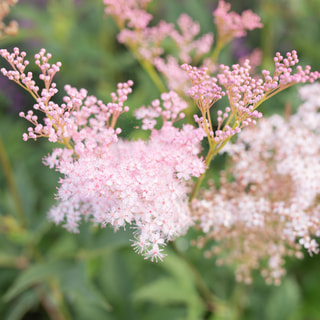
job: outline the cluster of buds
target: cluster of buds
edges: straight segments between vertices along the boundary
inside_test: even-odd
[[[33,77],[32,72],[26,72],[26,68],[29,64],[29,61],[25,59],[26,53],[20,52],[18,48],[14,48],[13,54],[4,49],[0,50],[0,55],[7,60],[13,70],[1,69],[2,74],[22,87],[30,93],[36,101],[32,109],[25,113],[21,111],[20,116],[26,119],[33,124],[23,136],[24,140],[32,139],[36,140],[39,137],[46,137],[52,142],[58,142],[70,148],[74,149],[78,156],[84,152],[100,152],[100,146],[105,145],[117,140],[117,135],[121,133],[121,128],[115,128],[116,122],[120,114],[129,110],[124,104],[132,90],[133,82],[119,83],[117,91],[111,94],[112,102],[105,104],[100,100],[93,96],[88,96],[88,92],[84,89],[78,90],[68,85],[64,86],[67,94],[63,99],[64,103],[60,105],[52,101],[53,96],[58,92],[56,85],[53,81],[55,74],[60,70],[61,62],[50,64],[51,54],[42,49],[35,56],[35,63],[40,69],[40,73],[39,78],[43,84],[41,91]],[[45,116],[42,123],[38,123],[38,117],[33,111],[41,111]]]
[[[187,103],[177,95],[177,93],[170,91],[171,92],[161,94],[162,106],[159,99],[152,101],[151,106],[145,107],[144,105],[135,111],[135,115],[137,119],[143,119],[142,130],[148,130],[153,129],[157,123],[157,118],[161,117],[163,122],[168,122],[173,123],[185,117],[185,114],[181,111],[187,108]]]
[[[310,66],[306,66],[304,70],[299,64],[296,68],[298,70],[294,73],[293,68],[299,61],[296,51],[286,53],[286,59],[278,52],[274,58],[275,68],[272,77],[269,71],[263,69],[261,78],[253,77],[250,72],[251,68],[249,60],[245,60],[243,65],[235,64],[231,67],[224,65],[220,65],[220,71],[216,77],[209,77],[207,68],[197,68],[186,64],[182,65],[182,69],[186,71],[192,84],[190,89],[187,92],[197,105],[201,113],[201,117],[196,116],[195,119],[207,134],[208,138],[219,147],[233,135],[240,132],[242,128],[252,124],[256,124],[256,119],[261,118],[262,114],[256,110],[260,104],[275,94],[297,83],[313,82],[320,77],[320,73],[316,71],[312,73]],[[219,110],[217,112],[218,127],[215,131],[213,128],[209,110],[215,102],[221,99],[226,94],[230,105],[223,111]],[[221,88],[224,87],[225,91]]]

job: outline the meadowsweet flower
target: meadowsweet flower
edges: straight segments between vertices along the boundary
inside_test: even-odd
[[[190,213],[187,194],[188,190],[186,183],[192,176],[199,176],[205,169],[203,161],[197,155],[200,150],[198,145],[203,136],[199,131],[191,126],[185,126],[180,130],[172,126],[171,122],[166,122],[162,129],[153,131],[148,142],[140,141],[130,142],[120,140],[110,145],[105,145],[104,150],[98,156],[93,152],[85,153],[76,161],[59,149],[45,159],[46,164],[57,164],[56,169],[65,175],[61,180],[57,196],[60,203],[49,211],[49,218],[57,223],[63,223],[64,228],[77,233],[79,224],[83,218],[103,227],[110,224],[116,230],[130,225],[135,231],[133,245],[137,251],[147,258],[163,260],[162,248],[166,243],[185,233],[193,223]],[[61,161],[55,161],[58,155]]]
[[[116,0],[118,1],[112,0],[103,0],[105,7],[105,13],[112,16],[117,22],[122,29],[127,23],[130,28],[139,29],[144,29],[149,23],[152,18],[151,14],[147,13],[145,9],[147,5],[151,0]]]
[[[26,72],[26,68],[29,64],[29,61],[25,59],[27,53],[21,52],[15,47],[12,54],[5,49],[0,50],[0,55],[8,61],[12,69],[8,71],[5,67],[1,69],[2,74],[17,83],[30,93],[36,101],[32,109],[25,113],[21,112],[20,116],[31,122],[32,126],[28,128],[28,132],[23,134],[23,140],[33,139],[35,140],[39,137],[46,137],[52,142],[58,142],[74,150],[76,155],[80,157],[83,153],[94,152],[100,154],[102,147],[111,143],[117,140],[117,135],[121,132],[121,128],[115,128],[116,121],[121,114],[129,109],[124,103],[127,99],[127,95],[131,93],[132,80],[125,83],[119,83],[116,92],[111,94],[112,102],[105,105],[102,101],[93,96],[88,96],[87,90],[83,89],[78,90],[68,85],[64,86],[67,94],[63,99],[64,103],[60,105],[53,102],[52,99],[58,91],[56,85],[53,81],[54,76],[60,70],[61,62],[50,64],[51,54],[42,49],[35,56],[35,64],[40,68],[41,72],[39,78],[43,85],[42,89],[37,85],[31,72]],[[38,123],[38,117],[34,111],[41,112],[45,115],[42,123]]]
[[[161,56],[164,52],[162,45],[164,39],[168,37],[174,29],[173,24],[167,23],[164,21],[160,21],[157,26],[150,27],[146,27],[141,30],[139,29],[135,29],[125,28],[121,30],[118,36],[118,42],[125,44],[134,51],[138,58],[148,61],[153,63],[155,59]]]
[[[179,28],[179,31],[175,29],[171,32],[170,36],[175,42],[179,50],[179,58],[182,63],[191,63],[193,59],[198,60],[204,55],[210,51],[212,46],[213,40],[213,34],[209,33],[202,36],[196,39],[200,32],[200,23],[193,21],[191,17],[186,14],[181,14],[177,20],[177,24]]]
[[[43,163],[61,173],[57,195],[58,204],[51,209],[48,215],[51,220],[72,232],[78,232],[82,219],[104,227],[109,224],[116,230],[130,226],[134,231],[133,246],[135,250],[153,261],[162,260],[165,255],[162,250],[166,243],[185,233],[193,223],[189,207],[187,181],[204,173],[206,168],[203,160],[199,155],[201,151],[200,142],[205,136],[204,130],[185,124],[180,130],[172,125],[184,117],[183,111],[188,105],[174,92],[162,93],[161,100],[155,99],[148,108],[143,107],[136,111],[136,116],[143,121],[143,129],[151,130],[150,141],[122,141],[118,136],[122,130],[116,127],[117,118],[129,109],[125,104],[134,82],[118,83],[116,92],[111,93],[111,102],[105,104],[93,96],[89,96],[87,90],[74,88],[69,85],[65,86],[66,95],[61,105],[55,103],[51,100],[58,91],[53,80],[62,63],[50,64],[51,55],[43,49],[35,56],[35,62],[41,70],[39,78],[43,85],[42,89],[37,85],[31,73],[26,71],[29,61],[25,59],[26,53],[15,48],[13,53],[0,49],[0,53],[9,63],[13,70],[1,69],[2,73],[28,91],[37,100],[31,111],[19,114],[33,124],[23,136],[24,140],[46,137],[52,142],[59,142],[62,146],[44,158]],[[43,122],[39,122],[35,112],[42,112],[44,116]],[[154,129],[159,117],[161,118],[160,129]]]
[[[171,76],[180,71],[178,66],[182,63],[191,63],[193,60],[199,62],[211,49],[213,41],[213,33],[204,34],[200,37],[196,37],[200,34],[200,24],[194,21],[186,14],[182,14],[177,21],[178,28],[176,29],[173,23],[168,23],[162,20],[156,25],[152,26],[148,26],[149,22],[153,17],[145,11],[146,5],[149,1],[132,0],[128,2],[124,3],[111,0],[105,0],[105,12],[114,18],[120,28],[120,32],[118,36],[118,41],[128,46],[140,62],[144,61],[156,67],[169,82],[168,88],[171,90],[181,91],[180,89],[185,86],[170,80]],[[172,54],[166,55],[163,46],[164,39],[171,39],[176,45],[177,55]],[[134,15],[139,22],[132,22],[130,18]],[[172,69],[173,64],[176,68]]]
[[[166,60],[162,58],[158,57],[159,58],[154,59],[154,64],[157,70],[165,77],[167,85],[169,89],[174,91],[183,93],[187,91],[190,85],[188,76],[185,71],[181,68],[180,64],[177,58],[176,58],[171,55],[167,55]]]
[[[234,38],[246,36],[247,30],[253,30],[257,28],[262,28],[263,26],[258,15],[254,14],[251,10],[247,10],[243,11],[241,15],[234,12],[229,12],[231,5],[222,0],[219,0],[218,6],[213,13],[214,19],[217,29],[218,36],[217,42],[225,44],[229,42]]]
[[[171,124],[185,117],[185,114],[181,111],[188,107],[188,104],[182,99],[173,91],[168,92],[170,93],[161,93],[162,107],[158,99],[152,101],[151,106],[146,107],[144,106],[135,111],[135,115],[137,119],[143,119],[143,123],[142,128],[144,130],[153,129],[157,122],[156,118],[161,117],[164,122],[170,121]]]
[[[217,242],[206,253],[207,257],[217,256],[217,264],[235,264],[236,276],[239,281],[252,282],[252,270],[260,269],[261,275],[269,282],[279,283],[281,276],[285,273],[284,264],[285,257],[290,256],[302,257],[302,246],[312,255],[318,253],[318,244],[315,238],[319,236],[320,216],[318,199],[320,192],[320,143],[318,126],[309,126],[308,119],[318,118],[320,88],[318,83],[301,88],[300,92],[305,101],[296,114],[291,116],[287,121],[279,116],[274,116],[259,121],[259,126],[250,126],[239,134],[237,142],[226,146],[224,150],[230,155],[232,164],[221,176],[219,190],[212,185],[210,190],[203,191],[199,200],[193,201],[193,210],[205,235],[197,240],[197,244],[202,247],[207,242],[213,239]],[[234,176],[232,182],[227,179],[230,175]]]
[[[297,83],[313,82],[320,77],[320,73],[316,71],[312,72],[310,66],[307,66],[303,69],[298,63],[297,51],[287,52],[285,59],[280,53],[277,53],[274,59],[275,67],[273,74],[266,70],[262,70],[262,76],[258,77],[251,74],[250,60],[245,60],[243,65],[235,64],[231,67],[221,64],[219,72],[216,77],[209,76],[207,68],[198,68],[186,64],[182,65],[182,69],[186,71],[192,84],[190,88],[187,92],[193,99],[201,112],[201,117],[196,116],[195,119],[199,126],[203,128],[209,138],[215,144],[219,147],[232,136],[239,132],[245,127],[251,124],[255,124],[257,119],[262,118],[262,113],[256,110],[260,104],[275,94]],[[212,126],[211,115],[208,110],[219,100],[226,95],[230,105],[223,110],[217,110],[218,127],[215,131]],[[296,73],[292,68],[296,66]]]

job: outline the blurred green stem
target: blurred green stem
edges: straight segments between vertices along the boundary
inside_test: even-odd
[[[168,91],[167,87],[164,84],[159,75],[156,71],[153,65],[149,61],[142,58],[140,56],[137,49],[138,48],[133,45],[127,44],[127,48],[132,52],[134,56],[143,68],[148,74],[158,89],[161,93],[166,92]],[[123,30],[124,26],[122,22],[121,22],[115,17],[114,16],[115,22],[116,22],[119,29],[119,30]]]
[[[65,303],[63,294],[61,292],[58,281],[54,279],[52,279],[49,283],[50,287],[56,303],[57,303],[56,310],[59,311],[61,320],[72,320],[72,318],[67,307]]]
[[[6,152],[2,141],[2,137],[0,135],[0,160],[7,183],[12,196],[13,197],[16,208],[17,217],[22,227],[26,227],[27,223],[22,203],[14,177],[12,168],[11,166]]]
[[[217,63],[218,57],[221,51],[225,45],[225,42],[224,42],[220,40],[216,43],[216,45],[213,51],[211,56],[211,60],[213,63]]]
[[[51,301],[51,298],[48,293],[46,288],[38,286],[36,290],[38,294],[40,302],[42,306],[48,315],[51,320],[72,320],[72,318],[66,308],[61,306],[61,301],[57,302],[57,294],[60,298],[61,294],[55,284],[51,283],[49,283],[50,288],[52,293],[54,297],[54,302]],[[56,306],[56,303],[58,303],[58,306]]]
[[[213,148],[211,147],[207,155],[205,160],[205,164],[207,168],[207,170],[203,173],[200,176],[197,180],[194,186],[191,194],[189,198],[189,202],[191,203],[192,201],[196,196],[202,183],[202,182],[206,175],[209,168],[211,162],[216,153],[213,146]]]
[[[207,286],[201,275],[197,269],[181,251],[175,246],[174,242],[171,242],[172,247],[176,254],[188,265],[189,269],[193,275],[197,288],[206,306],[207,311],[211,313],[213,313],[215,306],[214,308],[216,298],[215,297],[211,291]]]
[[[47,279],[40,287],[40,285],[35,288],[38,294],[40,302],[51,320],[72,320],[72,317],[65,302],[65,298],[61,291],[60,287],[59,282],[56,278],[52,277],[53,278]],[[44,260],[41,254],[35,244],[32,244],[29,253],[29,258],[31,262],[33,260],[39,262]]]
[[[135,55],[140,64],[143,68],[148,74],[158,89],[161,93],[166,92],[168,91],[163,82],[156,71],[154,67],[149,61],[141,59]]]

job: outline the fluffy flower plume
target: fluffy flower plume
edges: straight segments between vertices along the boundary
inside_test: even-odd
[[[188,190],[186,182],[193,177],[199,177],[205,170],[204,161],[197,156],[200,151],[199,143],[204,136],[203,131],[187,124],[180,130],[174,127],[171,120],[177,118],[181,107],[176,105],[172,94],[164,95],[163,99],[164,111],[160,112],[160,103],[157,108],[157,112],[163,116],[164,124],[160,130],[152,130],[151,136],[148,142],[140,141],[131,142],[113,139],[112,144],[107,143],[101,145],[98,153],[90,148],[81,151],[81,157],[73,159],[69,149],[55,149],[53,153],[45,158],[45,164],[56,167],[65,176],[60,181],[60,186],[57,196],[60,203],[50,211],[49,216],[55,223],[63,223],[64,227],[73,232],[77,232],[79,224],[82,219],[89,220],[104,227],[109,224],[116,230],[129,224],[135,230],[133,246],[137,252],[152,260],[162,260],[164,256],[162,248],[166,243],[185,233],[193,223],[188,204]],[[149,117],[151,112],[147,112],[144,117]],[[88,134],[94,139],[94,132]],[[153,101],[154,106],[158,103]]]
[[[222,174],[218,191],[211,185],[211,190],[203,191],[201,199],[193,203],[194,212],[205,235],[198,239],[197,244],[202,247],[207,242],[213,239],[218,242],[205,254],[209,257],[218,256],[217,264],[232,264],[236,266],[236,274],[239,281],[251,282],[251,271],[258,268],[267,282],[280,283],[280,277],[285,273],[284,260],[286,256],[303,257],[301,249],[303,246],[311,255],[319,251],[315,237],[320,236],[319,203],[318,199],[320,192],[320,132],[316,123],[319,123],[320,89],[319,83],[301,88],[301,96],[306,100],[299,109],[298,113],[285,120],[278,115],[260,121],[258,126],[250,126],[239,135],[236,144],[227,145],[225,150],[231,157],[231,167]],[[229,181],[228,175],[233,175],[233,181]]]
[[[134,82],[119,83],[116,92],[111,93],[111,102],[105,104],[93,96],[89,96],[85,89],[78,90],[69,85],[65,86],[66,95],[61,106],[51,100],[57,92],[53,77],[59,70],[61,63],[50,64],[51,55],[43,49],[35,57],[35,62],[41,70],[39,78],[43,83],[42,90],[36,83],[31,72],[26,72],[29,61],[25,59],[26,53],[15,48],[13,54],[4,49],[0,51],[1,56],[7,60],[13,70],[1,69],[2,73],[32,94],[36,101],[33,110],[19,114],[33,124],[23,136],[24,140],[46,137],[52,142],[58,142],[65,146],[56,149],[44,159],[44,163],[60,172],[63,176],[60,181],[57,197],[59,204],[50,210],[49,218],[58,224],[63,223],[64,228],[77,233],[81,219],[89,220],[101,226],[110,225],[116,230],[127,225],[134,229],[133,245],[135,250],[151,260],[160,260],[164,257],[163,246],[169,241],[185,233],[193,223],[189,207],[187,181],[204,173],[206,168],[203,160],[197,155],[201,152],[199,143],[205,135],[201,128],[196,129],[191,125],[184,125],[181,129],[175,128],[172,124],[185,116],[182,110],[188,106],[175,92],[163,93],[160,100],[154,100],[148,108],[142,107],[137,112],[137,117],[143,120],[143,129],[152,129],[149,141],[137,141],[133,142],[118,140],[121,129],[115,127],[118,117],[129,109],[125,104]],[[44,116],[43,123],[38,122],[38,118],[33,111],[43,112]],[[160,130],[153,129],[157,122],[156,118],[161,118]]]
[[[191,126],[186,126],[180,131],[168,122],[159,132],[154,130],[148,143],[142,141],[130,142],[120,141],[111,145],[98,157],[91,153],[75,161],[67,157],[61,158],[62,149],[57,149],[44,161],[49,165],[52,157],[58,155],[60,161],[56,169],[64,173],[64,177],[61,181],[57,197],[60,203],[50,211],[49,216],[55,223],[63,223],[64,227],[73,232],[77,232],[79,223],[82,219],[89,220],[104,227],[109,223],[116,230],[129,224],[135,230],[133,246],[137,252],[152,260],[161,260],[164,256],[162,248],[166,243],[185,233],[193,223],[189,209],[188,202],[186,181],[192,176],[199,176],[205,169],[203,162],[195,153],[194,146],[204,136]]]

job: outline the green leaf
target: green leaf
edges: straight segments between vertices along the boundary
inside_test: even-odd
[[[164,263],[161,264],[161,268],[162,267],[172,274],[172,276],[176,279],[184,286],[190,288],[188,289],[195,288],[195,282],[192,271],[191,272],[190,266],[187,262],[177,255],[174,254],[174,252],[170,252],[170,253],[165,259]]]
[[[179,282],[175,281],[172,277],[163,277],[153,282],[142,287],[134,293],[133,298],[137,301],[147,301],[159,304],[183,303],[187,303],[189,300],[189,293],[183,290],[182,289]]]
[[[85,264],[82,262],[78,262],[67,269],[65,271],[60,277],[61,285],[61,290],[73,301],[75,305],[79,304],[83,304],[92,305],[98,306],[108,311],[112,309],[111,305],[110,305],[106,299],[90,280],[86,272]]]
[[[58,237],[57,238],[55,242],[51,244],[48,250],[47,255],[48,256],[53,257],[57,259],[64,257],[70,257],[74,256],[78,248],[77,247],[76,236],[77,235],[66,232],[61,232],[60,236]]]
[[[165,319],[176,320],[185,320],[186,318],[186,314],[184,309],[183,306],[166,306],[160,305],[162,306],[151,306],[153,307],[146,310],[145,310],[140,314],[138,319],[141,320],[161,320]],[[202,319],[198,317],[196,317],[192,319]]]
[[[19,320],[31,309],[38,305],[39,301],[39,299],[37,294],[34,290],[30,290],[25,292],[14,302],[14,303],[9,312],[6,318],[6,320]]]
[[[299,305],[300,301],[300,292],[299,287],[295,280],[291,278],[286,278],[280,287],[275,288],[273,295],[271,295],[269,301],[267,302],[266,315],[266,320],[278,320],[289,319],[295,312]]]
[[[5,301],[9,301],[16,297],[24,291],[29,288],[35,285],[43,282],[47,280],[64,272],[68,265],[66,262],[58,261],[47,261],[31,265],[29,268],[22,272],[5,294],[4,297]]]
[[[200,316],[203,311],[204,313],[204,305],[197,291],[193,274],[190,268],[184,260],[173,253],[170,254],[161,266],[169,271],[172,275],[172,277],[163,277],[142,287],[134,293],[133,298],[137,301],[148,301],[157,304],[169,305],[173,303],[181,303],[186,304],[188,319],[195,319]]]
[[[151,302],[155,304],[166,305],[179,304],[184,303],[187,309],[188,319],[197,319],[201,314],[204,310],[203,305],[199,297],[193,293],[185,289],[183,285],[170,277],[163,277],[137,290],[133,295],[133,299],[137,302]]]
[[[14,268],[23,266],[27,264],[27,258],[23,256],[16,255],[4,253],[0,253],[0,266],[3,267],[14,267]]]

